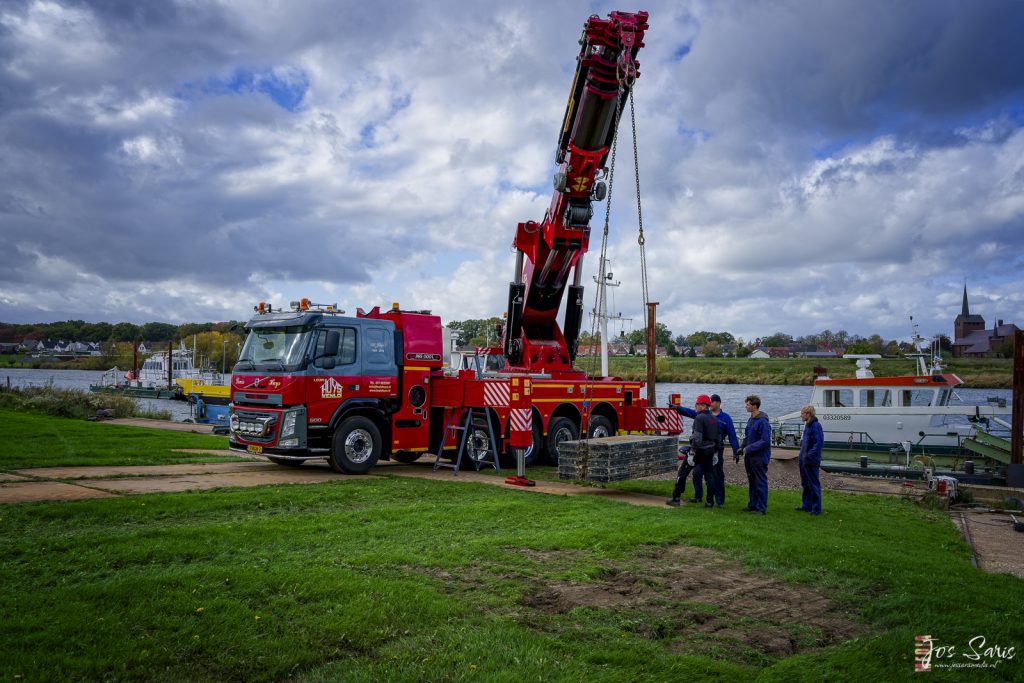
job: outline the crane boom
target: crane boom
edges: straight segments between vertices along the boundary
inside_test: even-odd
[[[509,289],[508,318],[504,333],[504,351],[510,366],[553,373],[572,373],[583,312],[582,260],[589,247],[592,202],[603,200],[608,190],[600,177],[607,172],[605,166],[621,113],[640,68],[636,55],[642,46],[649,13],[642,11],[634,13],[613,12],[605,19],[591,15],[583,28],[576,68],[555,155],[554,195],[542,221],[519,222],[513,244],[517,251],[514,277]],[[568,295],[564,324],[560,328],[557,317],[567,287]]]

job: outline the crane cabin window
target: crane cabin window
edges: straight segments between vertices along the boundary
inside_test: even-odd
[[[852,389],[830,389],[824,391],[824,403],[825,407],[850,407],[854,405],[854,393]]]

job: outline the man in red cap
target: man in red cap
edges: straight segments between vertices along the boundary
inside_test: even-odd
[[[713,492],[717,490],[715,463],[721,443],[721,437],[718,422],[709,410],[711,403],[710,397],[703,394],[695,398],[695,406],[693,410],[687,409],[680,406],[673,406],[682,414],[694,420],[690,441],[695,464],[700,466],[703,472],[708,491],[705,508],[711,508],[715,506]],[[666,503],[675,506],[679,504],[679,498],[685,485],[685,477],[678,477],[672,499]],[[684,472],[681,466],[680,473]]]

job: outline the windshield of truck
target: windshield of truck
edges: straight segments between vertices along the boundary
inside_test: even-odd
[[[251,330],[239,357],[234,371],[256,370],[260,371],[283,370],[295,369],[303,363],[311,331],[298,326],[277,328],[256,328]]]

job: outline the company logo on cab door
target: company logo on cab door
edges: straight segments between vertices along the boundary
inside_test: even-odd
[[[325,399],[338,399],[342,398],[343,390],[343,385],[334,378],[332,377],[328,377],[321,386],[321,397]]]

